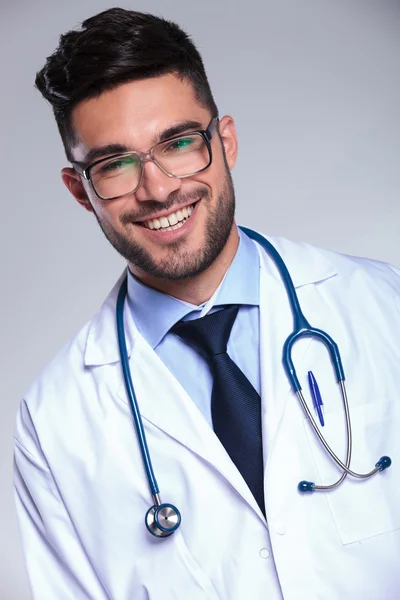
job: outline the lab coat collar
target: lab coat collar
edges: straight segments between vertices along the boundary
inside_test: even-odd
[[[120,361],[117,331],[116,326],[116,306],[118,294],[122,282],[127,275],[126,268],[116,283],[98,312],[93,318],[90,324],[86,342],[86,347],[84,355],[84,362],[85,366],[99,366]],[[138,333],[130,316],[130,311],[125,301],[124,312],[124,325],[128,357],[130,357],[135,337]]]
[[[336,268],[329,259],[326,252],[304,243],[295,243],[283,238],[265,236],[274,245],[283,258],[291,275],[296,288],[324,281],[336,275]],[[119,352],[117,334],[115,323],[115,312],[118,293],[122,281],[126,276],[126,269],[113,288],[99,311],[92,320],[89,326],[84,360],[86,366],[98,366],[119,361]],[[128,305],[125,302],[124,315],[125,332],[128,356],[130,356],[135,339],[139,334],[131,317]],[[267,275],[279,280],[280,276],[271,260],[265,260]]]
[[[287,267],[292,279],[294,285],[296,289],[304,286],[321,282],[331,278],[337,274],[337,270],[335,266],[328,257],[331,252],[317,248],[307,243],[301,242],[294,242],[282,237],[264,236],[276,249],[282,257]],[[281,277],[277,269],[272,260],[267,257],[265,262],[267,267],[268,273],[277,280],[281,282]]]

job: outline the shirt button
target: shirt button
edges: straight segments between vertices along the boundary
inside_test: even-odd
[[[266,559],[270,556],[270,552],[266,548],[262,548],[259,553],[259,554],[262,559]]]
[[[286,529],[285,525],[281,523],[276,526],[275,530],[278,535],[284,535],[286,533]]]

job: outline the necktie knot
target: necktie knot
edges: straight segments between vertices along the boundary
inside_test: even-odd
[[[191,345],[200,349],[206,354],[209,359],[213,359],[217,355],[225,353],[232,328],[239,310],[239,305],[232,305],[227,308],[217,311],[195,320],[179,322],[170,330]]]

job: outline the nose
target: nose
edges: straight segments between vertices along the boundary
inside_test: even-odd
[[[143,170],[143,174],[141,183],[135,194],[138,201],[154,200],[161,202],[166,201],[172,192],[179,190],[181,186],[181,179],[170,177],[163,172],[156,164],[151,161],[147,161],[144,165]]]

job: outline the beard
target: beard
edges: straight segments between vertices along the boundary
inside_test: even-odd
[[[187,194],[172,193],[168,199],[162,203],[151,200],[147,201],[140,214],[136,211],[122,214],[119,219],[122,225],[125,226],[145,217],[150,220],[153,214],[174,207],[176,211],[181,206],[187,205],[193,198],[193,201],[201,200],[208,212],[205,227],[205,240],[200,248],[190,249],[190,238],[178,240],[165,246],[166,255],[163,259],[156,261],[150,252],[136,241],[133,235],[123,234],[117,231],[94,211],[97,220],[105,236],[119,254],[131,264],[151,277],[168,281],[176,281],[194,277],[208,268],[220,254],[227,242],[233,225],[235,212],[235,198],[234,187],[230,171],[225,164],[224,184],[222,190],[217,199],[216,206],[212,207],[212,198],[207,188],[200,187]]]

